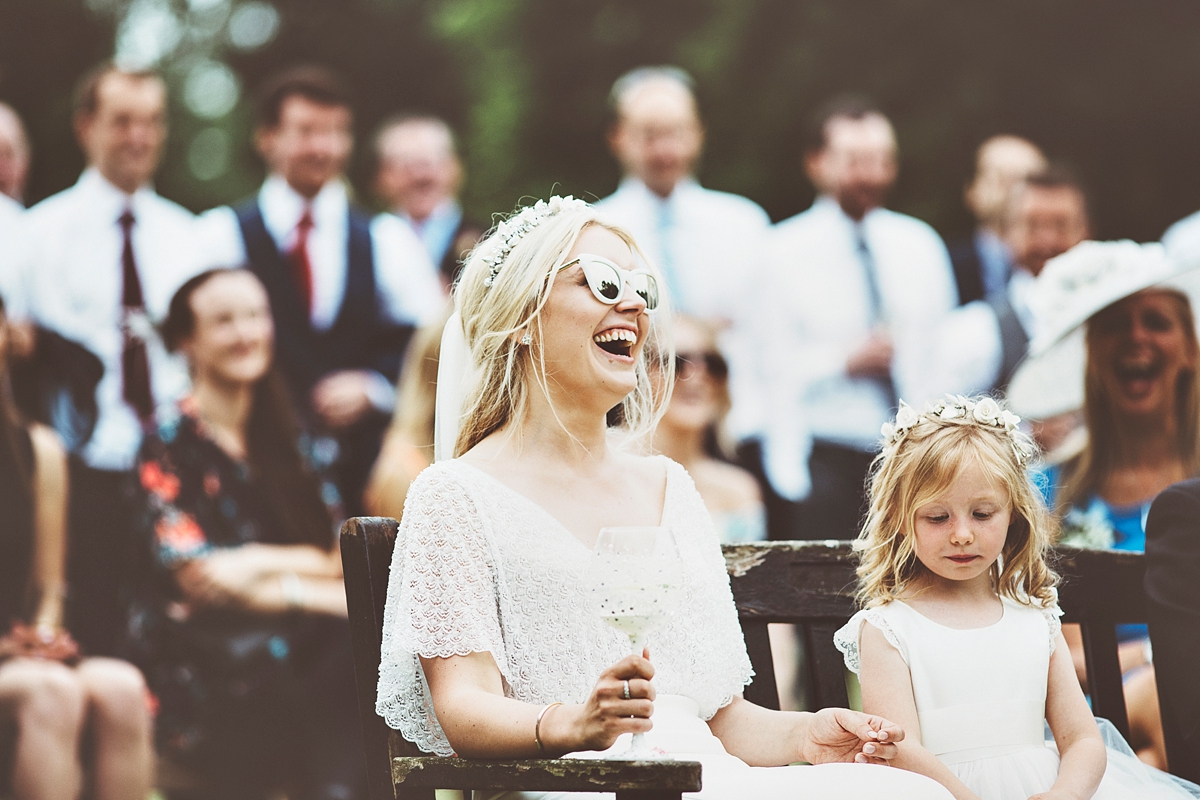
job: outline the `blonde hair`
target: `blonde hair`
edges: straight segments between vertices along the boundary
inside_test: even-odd
[[[993,586],[999,595],[1030,605],[1052,603],[1058,578],[1048,565],[1046,557],[1055,532],[1055,521],[1044,507],[1029,474],[1028,460],[1036,451],[1030,439],[1019,431],[977,421],[970,413],[952,418],[927,412],[889,442],[873,463],[869,483],[869,512],[855,547],[860,552],[858,600],[863,607],[878,606],[902,597],[928,570],[916,557],[913,541],[917,509],[945,493],[968,462],[986,469],[1008,492],[1012,515],[1000,559],[990,567]]]
[[[662,280],[626,230],[602,220],[591,206],[574,206],[549,216],[519,238],[494,273],[488,258],[494,252],[496,229],[479,243],[468,257],[454,292],[472,362],[480,366],[481,378],[465,402],[464,420],[454,447],[454,457],[464,454],[489,435],[513,421],[520,421],[527,412],[531,385],[539,387],[553,408],[542,347],[541,316],[562,264],[585,229],[599,225],[624,240],[662,285]],[[637,387],[621,402],[621,428],[633,444],[647,440],[664,410],[674,380],[673,351],[665,321],[671,319],[665,292],[660,291],[658,310],[650,316],[649,332],[636,367]],[[647,375],[647,354],[657,354],[667,378],[656,391]],[[528,347],[520,343],[526,333],[532,338]]]

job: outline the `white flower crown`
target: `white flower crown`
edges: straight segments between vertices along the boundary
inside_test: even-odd
[[[884,423],[881,429],[885,453],[891,453],[901,443],[909,431],[923,420],[960,421],[960,424],[975,424],[996,429],[1004,433],[1010,440],[1015,455],[1022,466],[1027,465],[1033,456],[1033,449],[1026,438],[1018,429],[1021,418],[1002,406],[992,397],[971,398],[959,395],[948,396],[934,405],[928,412],[919,413],[901,400],[894,421]]]
[[[539,200],[498,224],[491,236],[488,237],[487,245],[491,248],[482,261],[489,266],[489,274],[484,280],[484,285],[491,288],[504,263],[518,242],[527,234],[546,220],[565,211],[590,208],[590,203],[572,196],[561,197],[556,195],[546,200]]]

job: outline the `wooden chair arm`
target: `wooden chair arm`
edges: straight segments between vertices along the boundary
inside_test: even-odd
[[[698,792],[701,788],[701,763],[691,761],[632,761],[597,759],[560,759],[490,760],[449,757],[394,757],[392,761],[392,778],[397,789],[458,789],[585,792],[642,792],[667,793]]]

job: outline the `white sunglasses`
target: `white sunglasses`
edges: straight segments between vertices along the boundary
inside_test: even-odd
[[[655,311],[659,304],[659,290],[656,278],[646,270],[624,270],[609,260],[592,254],[583,254],[557,268],[556,273],[577,264],[581,266],[588,284],[595,298],[606,305],[615,305],[622,299],[626,282],[632,286],[636,294],[642,298],[648,311]]]

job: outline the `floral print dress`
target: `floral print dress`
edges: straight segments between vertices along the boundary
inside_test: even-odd
[[[246,697],[282,679],[304,648],[306,620],[299,615],[267,618],[233,610],[193,609],[184,601],[174,581],[172,570],[217,548],[236,547],[250,543],[287,544],[296,543],[267,507],[250,465],[230,457],[212,438],[190,397],[178,403],[178,414],[145,439],[135,471],[145,499],[141,527],[142,541],[148,544],[151,576],[136,602],[130,626],[134,660],[142,667],[159,702],[158,734],[161,746],[183,755],[201,744],[206,737],[205,722],[214,707]],[[322,482],[323,498],[339,520],[337,492],[327,480]],[[331,547],[336,533],[330,530]]]

